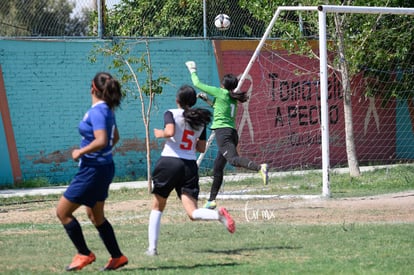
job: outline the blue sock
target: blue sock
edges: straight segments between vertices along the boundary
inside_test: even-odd
[[[81,227],[79,223],[76,219],[77,218],[73,218],[73,219],[70,223],[63,225],[64,229],[65,229],[67,234],[75,246],[78,252],[79,253],[83,255],[89,255],[91,252],[88,248],[85,240],[83,234]]]
[[[118,245],[112,225],[106,220],[101,224],[102,225],[96,227],[102,240],[106,247],[112,258],[118,258],[122,256],[124,254],[122,254]]]

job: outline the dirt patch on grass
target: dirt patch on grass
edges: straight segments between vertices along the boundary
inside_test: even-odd
[[[300,197],[242,200],[218,200],[219,206],[227,207],[238,223],[258,221],[271,221],[277,223],[310,224],[355,223],[414,223],[414,191],[375,196],[340,199],[308,198],[298,198]],[[58,223],[55,213],[56,201],[39,202],[0,206],[0,224],[15,223]],[[147,223],[151,204],[151,196],[146,199],[130,200],[119,202],[108,201],[106,208],[106,215],[112,221],[119,223],[126,222],[131,223]],[[182,222],[189,220],[175,195],[171,195],[164,215],[163,222]],[[88,222],[83,208],[74,213],[81,222]]]
[[[248,220],[249,212],[251,217],[256,218],[253,214],[257,210],[258,218],[266,219],[266,217],[271,217],[283,223],[318,224],[343,223],[410,223],[414,222],[414,192],[406,192],[402,193],[375,196],[340,199],[324,199],[320,198],[314,199],[281,199],[274,201],[257,201],[246,203],[245,211]]]

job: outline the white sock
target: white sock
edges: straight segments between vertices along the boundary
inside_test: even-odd
[[[219,220],[219,214],[217,211],[205,208],[199,208],[195,210],[194,210],[192,214],[193,219],[196,220]]]
[[[148,231],[148,239],[149,245],[148,250],[153,250],[157,248],[157,244],[160,231],[161,220],[162,212],[157,210],[152,210],[150,214],[149,220]]]

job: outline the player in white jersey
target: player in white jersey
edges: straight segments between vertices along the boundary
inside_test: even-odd
[[[225,208],[220,208],[219,211],[203,208],[198,208],[197,203],[199,192],[199,182],[198,167],[196,161],[196,152],[204,152],[206,145],[206,126],[211,120],[211,112],[202,108],[192,108],[195,104],[197,99],[195,90],[191,86],[185,85],[179,89],[176,97],[177,109],[171,109],[166,111],[164,115],[164,129],[154,129],[154,134],[156,138],[165,138],[166,140],[161,156],[156,165],[152,174],[153,186],[153,199],[152,208],[149,219],[148,236],[149,245],[146,254],[150,256],[154,256],[158,254],[157,249],[158,239],[160,231],[161,217],[166,205],[169,195],[174,189],[179,197],[186,212],[191,220],[214,220],[219,221],[224,224],[230,233],[234,233],[235,229],[235,223]]]

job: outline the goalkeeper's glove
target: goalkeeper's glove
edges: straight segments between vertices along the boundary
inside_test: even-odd
[[[187,67],[190,73],[192,73],[196,72],[196,63],[193,61],[187,61],[185,64]]]
[[[213,106],[214,104],[214,102],[209,99],[207,95],[208,94],[203,93],[199,93],[198,95],[197,93],[197,97],[201,99],[207,103],[208,105]]]
[[[208,99],[208,96],[204,93],[201,93],[197,94],[197,97],[205,101],[209,100]]]

